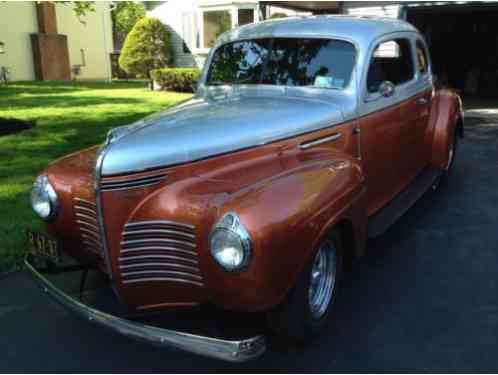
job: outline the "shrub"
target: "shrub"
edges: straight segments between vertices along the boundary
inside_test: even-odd
[[[269,19],[273,19],[286,18],[288,17],[288,15],[284,13],[280,12],[277,12],[273,14],[269,17]]]
[[[170,39],[170,35],[165,26],[157,19],[144,17],[138,21],[126,38],[119,60],[120,67],[129,74],[133,74],[140,75],[144,77],[151,78],[150,73],[153,69],[163,68],[172,62],[172,51]]]
[[[151,72],[152,79],[160,85],[163,90],[182,92],[193,92],[192,87],[196,84],[199,79],[200,75],[200,71],[195,68],[165,68],[161,69],[158,69]]]

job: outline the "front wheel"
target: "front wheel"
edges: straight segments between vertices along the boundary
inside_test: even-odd
[[[334,232],[331,237],[323,241],[306,267],[297,283],[285,300],[277,309],[269,313],[269,320],[270,328],[278,334],[303,342],[308,341],[318,334],[325,325],[333,310],[337,288],[341,273],[342,265],[342,245],[338,234]]]

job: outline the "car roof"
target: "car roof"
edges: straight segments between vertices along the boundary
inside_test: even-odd
[[[242,39],[247,39],[271,37],[322,37],[335,38],[349,40],[364,48],[369,46],[371,42],[380,37],[387,34],[397,32],[419,32],[416,28],[410,24],[402,20],[389,18],[366,16],[326,15],[318,16],[292,17],[265,21],[244,26],[234,29],[222,35],[218,41],[218,45],[224,43]]]

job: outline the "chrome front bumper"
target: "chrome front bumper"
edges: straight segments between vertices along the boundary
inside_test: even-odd
[[[232,362],[244,362],[256,358],[265,352],[266,346],[265,338],[261,335],[238,341],[223,340],[160,328],[125,319],[102,312],[85,305],[73,298],[56,287],[26,260],[25,266],[35,280],[44,291],[65,307],[86,320],[132,338],[158,346],[180,349],[191,353]]]

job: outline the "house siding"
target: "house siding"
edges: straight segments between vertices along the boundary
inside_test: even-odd
[[[34,80],[35,76],[30,34],[38,32],[38,28],[36,6],[36,2],[0,2],[0,39],[5,45],[6,54],[0,54],[0,67],[5,66],[11,71],[10,80],[20,81],[29,80]]]
[[[81,49],[85,51],[86,66],[81,69],[81,74],[77,79],[110,79],[109,53],[113,50],[112,39],[112,28],[109,10],[110,2],[95,2],[96,11],[87,13],[82,19],[85,23],[81,23],[75,15],[72,5],[56,4],[57,33],[67,36],[67,45],[70,65],[82,64]],[[37,2],[16,2],[0,2],[0,39],[5,45],[6,54],[0,54],[0,65],[10,69],[10,81],[30,81],[36,79],[33,57],[33,48],[31,42],[31,34],[38,34]]]
[[[91,80],[111,79],[110,64],[110,54],[113,50],[112,26],[110,16],[109,2],[95,2],[95,12],[89,12],[81,17],[82,23],[75,15],[71,5],[57,4],[56,8],[58,32],[67,36],[70,66],[85,64],[81,69],[78,79]],[[83,50],[84,59],[81,50]]]
[[[182,67],[196,67],[195,59],[191,52],[184,52],[184,41],[190,51],[195,48],[195,36],[197,32],[195,25],[197,1],[183,0],[180,2],[173,2],[175,1],[166,2],[147,12],[147,16],[159,19],[167,28],[171,36],[171,44],[174,56],[174,65]],[[191,20],[188,24],[184,26],[185,20]],[[192,37],[187,38],[188,34]]]
[[[376,16],[392,18],[399,18],[401,9],[401,6],[399,2],[389,1],[372,2],[364,1],[352,2],[354,1],[347,1],[343,3],[343,13],[356,16]]]

